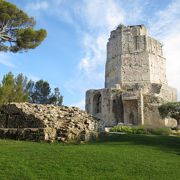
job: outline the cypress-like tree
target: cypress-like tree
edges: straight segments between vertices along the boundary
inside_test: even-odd
[[[7,74],[3,77],[2,83],[0,89],[0,104],[9,103],[14,101],[15,99],[15,93],[14,78],[13,74],[11,72]]]
[[[18,102],[24,102],[28,101],[28,91],[27,93],[26,88],[27,84],[26,86],[27,80],[27,78],[22,75],[24,74],[19,74],[15,79],[15,100],[13,101]]]
[[[23,76],[23,74],[20,74],[15,77],[14,76],[10,71],[9,73],[4,76],[2,82],[0,86],[0,104],[4,104],[12,102],[27,102],[29,94],[28,95],[28,90],[27,88],[30,81],[28,81],[27,77]]]

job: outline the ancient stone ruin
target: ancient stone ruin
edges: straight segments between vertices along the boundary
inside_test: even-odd
[[[172,102],[177,101],[177,93],[175,89],[168,86],[166,76],[166,60],[163,55],[162,44],[155,39],[149,36],[146,27],[143,25],[129,26],[119,25],[116,30],[112,30],[107,46],[107,58],[105,72],[105,88],[96,90],[92,89],[86,92],[86,111],[91,114],[103,120],[105,126],[113,126],[119,123],[135,125],[164,126],[170,126],[168,127],[176,126],[177,122],[173,119],[161,119],[158,109],[159,105],[165,102]]]
[[[47,105],[41,105],[26,103],[11,103],[13,104],[3,105],[0,109],[0,138],[7,138],[24,140],[47,141],[53,142],[55,140],[64,142],[71,141],[85,141],[90,140],[91,136],[95,135],[98,130],[98,121],[94,118],[78,108],[74,107],[59,106]]]

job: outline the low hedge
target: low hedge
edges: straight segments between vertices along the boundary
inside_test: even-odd
[[[110,128],[110,132],[121,132],[129,134],[147,134],[162,135],[170,135],[171,133],[171,132],[170,128],[164,128],[166,127],[160,128],[155,128],[140,126],[125,126],[119,125],[117,126],[113,126],[115,127]]]

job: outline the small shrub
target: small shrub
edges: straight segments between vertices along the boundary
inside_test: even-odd
[[[115,126],[111,128],[110,131],[111,132],[123,132],[129,134],[147,134],[162,135],[170,135],[171,133],[171,132],[170,128],[152,128],[141,126],[135,126],[137,127],[133,126]]]
[[[170,135],[171,134],[171,130],[168,128],[155,128],[151,130],[151,134],[160,135]]]
[[[117,125],[119,126],[115,126],[110,129],[110,132],[120,132],[131,133],[129,134],[133,133],[133,131],[132,127],[128,126],[121,126]]]
[[[134,132],[134,128],[130,126],[123,126],[117,125],[119,126],[115,126],[110,129],[110,132],[124,132],[129,134],[133,134]]]
[[[133,130],[133,134],[146,134],[147,133],[145,128],[143,127],[136,127],[132,128]]]
[[[133,131],[132,127],[128,126],[121,126],[121,130],[122,132],[131,133],[129,134],[133,133]]]

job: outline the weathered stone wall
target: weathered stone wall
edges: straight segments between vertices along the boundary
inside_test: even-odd
[[[111,35],[107,44],[107,59],[106,66],[105,83],[105,87],[108,88],[115,87],[116,84],[120,84],[122,87],[126,84],[139,83],[154,83],[167,84],[166,75],[166,67],[165,69],[166,63],[164,56],[163,58],[162,44],[153,38],[149,37],[147,30],[144,26],[140,25],[141,26],[134,26],[120,27],[115,30],[111,32]]]
[[[147,41],[147,49],[150,54],[154,54],[158,56],[163,57],[163,53],[162,46],[163,46],[160,42],[153,38],[148,36]]]
[[[127,100],[123,102],[124,106],[124,120],[125,122],[123,123],[128,124],[137,125],[138,123],[138,101],[136,100]]]
[[[166,84],[167,84],[166,73],[166,63],[165,58],[156,54],[150,53],[149,52],[149,57],[148,57],[150,64],[150,79],[151,83]]]
[[[170,120],[162,120],[159,114],[158,107],[161,103],[177,101],[177,92],[175,89],[168,86],[166,76],[166,59],[163,57],[162,44],[155,39],[149,36],[146,27],[142,25],[132,26],[124,26],[120,25],[117,29],[112,31],[107,46],[107,57],[105,75],[105,89],[91,90],[87,91],[86,96],[86,111],[103,120],[105,126],[112,126],[118,123],[122,123],[138,125],[146,125],[163,126],[173,124]],[[151,100],[155,100],[152,103]]]
[[[163,101],[163,99],[159,97],[155,96],[152,94],[147,94],[149,95],[145,95],[143,96],[144,102],[144,106],[143,110],[144,114],[144,125],[148,126],[159,127],[163,127],[165,126],[165,122],[161,117],[159,113],[158,106],[159,108],[159,106]]]
[[[122,40],[122,36],[121,29],[116,30],[118,31],[113,31],[111,32],[111,36],[107,44],[107,59],[106,64],[105,79],[105,86],[106,88],[110,87],[114,87],[115,84],[119,84],[120,80],[121,72],[120,72],[122,60],[121,61],[122,48],[121,44]]]
[[[121,77],[121,81],[122,87],[125,85],[129,84],[142,83],[146,82],[150,82],[150,74],[149,65],[148,54],[145,52],[141,52],[137,54],[136,53],[132,54],[128,54],[122,55],[122,60]]]
[[[147,44],[146,38],[147,32],[146,28],[143,26],[135,26],[131,27],[131,26],[126,27],[120,26],[122,27],[119,27],[115,30],[111,32],[111,35],[107,44],[107,60],[106,65],[105,86],[106,88],[115,87],[115,84],[121,84],[129,82],[139,82],[140,80],[139,78],[140,76],[142,81],[144,76],[145,80],[150,80],[150,77],[145,72],[142,77],[142,70],[141,66],[145,63],[144,68],[149,70],[149,63],[146,61],[142,62],[140,61],[148,59],[148,55],[146,50]],[[137,77],[131,76],[133,72],[135,71]],[[134,66],[134,70],[132,73],[132,70]]]
[[[123,122],[124,117],[123,116],[122,100],[121,96],[122,92],[120,89],[111,88],[112,89],[110,89],[90,90],[86,92],[86,110],[89,114],[93,114],[96,117],[103,120],[103,125],[101,126],[113,126],[120,122]],[[95,98],[96,100],[97,94],[101,96],[101,102],[99,103],[98,101],[94,101]],[[100,108],[98,108],[102,111],[97,112],[94,107],[97,107],[97,104],[99,104]]]
[[[65,142],[71,140],[78,139],[82,140],[87,140],[90,138],[91,134],[97,132],[99,127],[99,121],[78,108],[74,107],[58,106],[48,105],[41,105],[26,103],[11,103],[13,104],[3,105],[0,109],[0,137],[5,138],[23,139],[38,140],[42,140],[53,141],[57,140]]]
[[[167,118],[168,119],[162,119],[159,113],[158,107],[163,103],[172,100],[168,94],[168,99],[165,99],[161,92],[162,87],[157,84],[152,84],[148,86],[147,85],[148,93],[143,93],[142,88],[141,91],[138,87],[134,87],[131,91],[123,91],[119,89],[111,88],[106,89],[94,90],[87,91],[86,99],[87,97],[88,101],[86,104],[86,108],[87,112],[102,120],[104,126],[112,126],[116,125],[120,123],[135,125],[142,125],[154,127],[164,127],[166,126],[171,127],[175,127],[175,121],[171,119]],[[94,107],[96,106],[92,100],[96,98],[97,93],[101,95],[101,102],[97,104],[100,106],[101,111],[98,112],[94,111]]]

